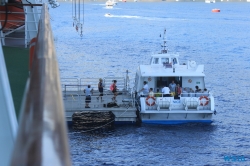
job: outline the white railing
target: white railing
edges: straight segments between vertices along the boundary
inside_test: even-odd
[[[59,74],[59,70],[54,43],[53,36],[50,24],[50,19],[47,6],[43,4],[43,10],[39,24],[39,32],[37,35],[37,41],[34,53],[33,64],[30,72],[30,76],[27,82],[22,105],[18,131],[11,161],[11,166],[46,165],[71,166],[71,163],[68,142],[67,129],[65,119],[65,115]]]
[[[8,46],[23,47],[27,48],[29,46],[30,40],[36,36],[38,29],[38,24],[41,13],[41,8],[42,4],[25,4],[9,3],[5,4],[7,5],[6,9],[11,11],[7,11],[7,16],[0,20],[3,23],[7,21],[6,25],[6,27],[1,27],[4,29],[1,32],[0,36],[2,43],[3,46]],[[20,11],[16,12],[13,7],[14,6],[20,6],[20,8],[16,8]],[[6,14],[6,11],[2,11],[0,14]],[[12,25],[11,26],[7,25],[8,24],[9,24],[12,23]],[[6,20],[4,19],[7,18],[7,20]],[[9,7],[12,6],[12,8]]]
[[[84,110],[85,108],[85,102],[86,94],[81,91],[64,91],[63,94],[63,98],[66,111],[67,110]],[[88,105],[92,108],[101,108],[106,107],[103,105],[106,105],[110,102],[113,95],[113,93],[109,90],[104,90],[102,98],[102,101],[99,95],[100,94],[98,90],[97,92],[96,89],[91,96],[91,101]],[[126,91],[118,91],[117,101],[118,101],[119,106],[124,107],[128,106],[135,107],[135,94],[129,92],[125,90]],[[99,97],[99,99],[96,98]]]

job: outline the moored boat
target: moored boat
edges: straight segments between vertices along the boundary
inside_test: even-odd
[[[220,12],[220,9],[212,9],[212,12]]]
[[[206,89],[205,82],[204,65],[199,65],[194,61],[188,61],[185,63],[180,63],[178,54],[167,53],[165,37],[166,30],[165,29],[163,40],[163,50],[159,54],[155,54],[151,56],[150,64],[146,65],[140,65],[136,71],[135,84],[135,91],[140,92],[143,87],[143,83],[146,82],[149,88],[152,88],[155,93],[157,89],[161,90],[164,86],[168,86],[172,82],[179,84],[182,89],[178,95],[176,87],[171,93],[163,95],[161,92],[159,96],[143,96],[137,92],[137,97],[139,105],[138,107],[140,114],[140,118],[143,123],[164,124],[176,124],[193,122],[212,123],[212,114],[216,113],[213,94]],[[192,91],[196,87],[198,87],[196,91]]]

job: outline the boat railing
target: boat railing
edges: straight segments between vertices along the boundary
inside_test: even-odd
[[[9,6],[6,8],[10,11],[8,11],[8,16],[6,17],[1,17],[2,19],[0,20],[3,24],[6,20],[4,19],[7,18],[7,22],[4,27],[0,27],[4,29],[0,32],[0,36],[1,40],[3,46],[8,46],[23,47],[27,48],[29,45],[32,38],[35,37],[38,31],[38,24],[41,13],[41,8],[42,4],[22,4],[10,3],[5,5]],[[1,11],[0,14],[2,15],[6,14],[6,11]]]
[[[83,91],[89,84],[94,90],[98,90],[98,88],[99,78],[61,78],[61,84],[63,91]],[[130,88],[129,80],[127,77],[127,79],[123,77],[104,77],[102,78],[103,80],[104,90],[109,90],[110,88],[110,86],[113,82],[113,80],[117,80],[117,82],[116,84],[118,89],[121,90],[129,90]]]
[[[18,131],[13,151],[13,154],[10,162],[12,166],[29,165],[62,165],[67,166],[71,165],[68,142],[67,129],[65,119],[65,112],[63,103],[61,85],[60,86],[59,70],[53,36],[50,24],[50,18],[48,12],[48,7],[44,4],[42,8],[41,18],[40,18],[36,44],[34,54],[30,76],[27,82],[22,105]]]
[[[61,79],[61,88],[65,91],[66,91],[66,87],[68,90],[75,91],[79,91],[80,90],[79,87],[72,86],[72,89],[68,89],[71,88],[68,86],[73,85],[79,85],[79,79],[75,78],[63,78],[65,79]],[[66,86],[67,84],[67,87]]]
[[[182,97],[204,97],[202,96],[208,97],[209,95],[209,93],[182,93],[176,97],[180,97],[178,98]],[[162,93],[157,93],[157,91],[154,95],[155,99],[157,97],[174,97],[173,94],[169,94],[169,96],[166,96]]]
[[[84,92],[78,91],[66,91],[63,96],[63,98],[65,105],[65,109],[70,111],[77,110],[84,110],[85,108],[85,100],[86,96]],[[101,108],[106,107],[108,103],[112,102],[111,99],[113,97],[113,93],[109,90],[104,90],[102,98],[102,100],[99,96],[100,92],[95,90],[91,95],[91,101],[88,105],[92,108]],[[123,107],[128,107],[126,106],[135,107],[135,94],[133,93],[131,93],[126,90],[121,90],[123,91],[118,91],[117,102],[118,106]]]
[[[181,97],[196,97],[209,96],[209,93],[183,93],[182,92]]]

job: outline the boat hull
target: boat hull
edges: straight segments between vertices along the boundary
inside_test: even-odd
[[[214,121],[210,120],[142,120],[142,123],[151,124],[155,124],[170,125],[180,124],[195,123],[199,123],[210,124]]]
[[[173,113],[172,111],[168,113],[159,113],[158,111],[155,113],[141,113],[141,117],[142,123],[153,124],[176,124],[195,123],[204,123],[209,124],[213,122],[212,119],[212,114],[214,113]]]

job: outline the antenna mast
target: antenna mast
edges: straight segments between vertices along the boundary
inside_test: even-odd
[[[166,43],[166,38],[165,40],[166,36],[166,29],[164,29],[163,40],[163,45],[160,46],[163,48],[161,52],[162,53],[167,53],[168,49],[167,51],[166,46],[167,48]]]

